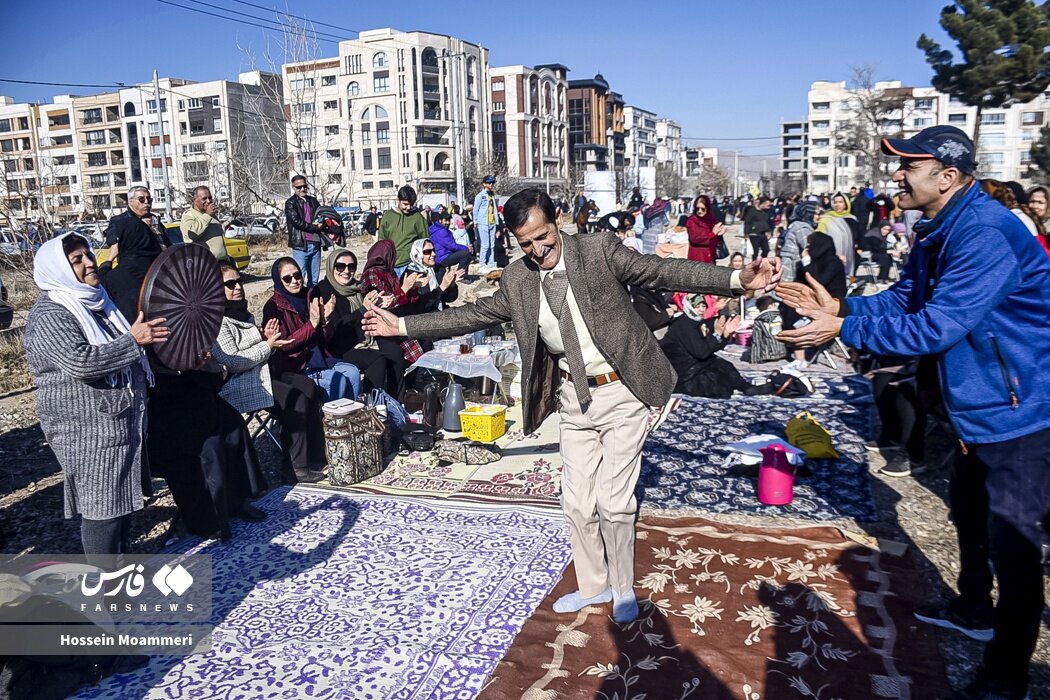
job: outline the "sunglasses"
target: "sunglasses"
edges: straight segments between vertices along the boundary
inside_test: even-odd
[[[293,189],[300,190],[307,190],[309,186],[305,185],[301,185],[299,186],[295,186],[295,188]]]
[[[300,272],[296,272],[288,275],[281,276],[282,281],[286,283],[290,283],[294,280],[298,281],[302,281],[303,277]]]
[[[150,202],[150,203],[154,200],[150,197],[144,197],[140,196],[140,197],[133,198],[140,203],[145,203]]]
[[[348,270],[352,272],[356,271],[357,267],[356,265],[347,263],[338,262],[333,265],[335,271],[340,272],[344,272]]]
[[[428,255],[435,254],[435,249],[431,248],[432,249],[425,249],[422,251],[423,255]]]
[[[232,290],[239,286],[243,286],[243,281],[240,277],[236,279],[233,279],[224,281],[223,284],[226,288]]]

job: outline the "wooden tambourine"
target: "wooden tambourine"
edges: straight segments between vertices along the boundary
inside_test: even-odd
[[[192,370],[201,367],[204,354],[212,349],[219,333],[225,306],[225,295],[218,263],[206,247],[196,244],[176,244],[165,249],[154,261],[147,272],[140,292],[139,307],[146,319],[166,318],[165,325],[171,330],[167,342],[152,345],[151,350],[158,360],[169,369],[179,371]]]

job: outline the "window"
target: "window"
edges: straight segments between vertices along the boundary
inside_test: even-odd
[[[193,143],[189,144],[183,144],[183,155],[197,154],[201,154],[205,153],[205,143]]]
[[[981,135],[979,140],[979,144],[981,147],[990,146],[1004,146],[1006,142],[1006,138],[1005,134],[999,133],[988,133]]]
[[[307,128],[300,128],[298,131],[299,138],[303,141],[309,141],[313,139],[315,134],[315,130],[312,126]]]
[[[154,137],[159,137],[160,133],[160,124],[156,122],[150,122],[148,125],[148,132],[149,136]],[[101,132],[88,132],[91,133],[103,133]]]
[[[202,107],[202,103],[200,98],[190,98],[188,105],[190,109],[198,109]]]
[[[147,110],[149,114],[157,114],[157,105],[156,100],[147,100]],[[167,99],[162,98],[160,102],[160,112],[167,112]]]
[[[379,180],[379,188],[394,188],[394,180]]]
[[[387,60],[386,54],[382,52],[378,52],[373,57],[373,68],[383,68],[388,65]]]
[[[980,162],[984,165],[992,165],[1003,164],[1005,160],[1003,152],[992,152],[988,153],[980,153]]]
[[[312,113],[315,111],[315,107],[314,103],[302,103],[294,105],[296,111],[300,113]]]
[[[468,57],[466,67],[467,79],[466,83],[467,99],[476,99],[475,89],[476,81],[475,72],[476,74],[476,60],[472,57]]]
[[[213,107],[217,108],[221,106],[220,100],[220,96],[214,96],[210,98],[205,98],[206,100],[210,99],[210,101]]]
[[[106,153],[90,153],[88,156],[88,167],[99,167],[107,165]]]
[[[826,102],[822,102],[818,103],[812,103],[812,112],[825,112],[830,111],[830,103]]]
[[[493,80],[492,87],[492,91],[500,91],[505,90],[505,84],[503,79]]]
[[[213,119],[213,133],[223,133],[223,126],[222,117]]]
[[[815,121],[813,124],[815,130],[827,130],[830,125],[829,121],[824,120],[822,121]]]
[[[374,115],[376,120],[384,119],[388,119],[388,112],[382,107],[377,105],[375,108],[375,113]]]
[[[162,153],[161,151],[162,145],[160,144],[153,144],[150,148],[150,155],[153,157],[160,157]]]
[[[329,181],[333,184],[342,184],[342,175],[337,173],[329,176]]]
[[[110,178],[110,174],[94,174],[89,176],[89,183],[92,188],[109,187]]]
[[[86,133],[86,139],[85,143],[89,146],[104,145],[106,141],[105,138],[105,130],[99,130],[97,131],[90,131]]]
[[[0,122],[0,133],[6,133],[11,131],[11,119],[2,119]]]
[[[369,171],[373,169],[372,153],[371,149],[365,149],[363,152],[363,170]]]
[[[327,100],[323,102],[323,109],[326,111],[332,111],[338,109],[338,100]]]
[[[493,102],[493,111],[501,112],[505,110],[505,103],[502,101]]]
[[[337,124],[333,126],[324,126],[325,130],[324,132],[326,136],[338,135],[340,128]]]
[[[1027,164],[1032,161],[1031,150],[1027,150],[1020,153],[1020,164]]]
[[[967,120],[967,115],[964,113],[954,113],[948,115],[948,122],[951,124],[965,124]]]
[[[494,121],[493,124],[493,131],[497,133],[501,133],[505,132],[505,123],[502,121]]]
[[[368,127],[370,126],[366,124],[367,125],[363,125],[361,135],[361,143],[364,145],[371,145],[371,132]]]
[[[1043,123],[1043,112],[1022,112],[1022,125],[1039,125]]]
[[[981,124],[984,125],[1003,125],[1006,121],[1006,113],[982,113]]]
[[[381,170],[387,170],[391,169],[391,157],[389,152],[384,153],[380,152],[378,156],[378,168]]]
[[[308,163],[316,161],[316,152],[310,151],[304,151],[300,153],[300,159],[301,163]]]
[[[934,100],[930,98],[915,99],[915,109],[920,110],[932,110],[934,107]]]
[[[379,144],[390,144],[390,134],[389,129],[377,129],[376,134],[376,142]]]
[[[314,87],[315,82],[313,78],[295,79],[291,81],[291,89],[294,91],[300,91]]]
[[[385,92],[389,91],[389,77],[374,77],[374,92]]]
[[[180,122],[180,135],[181,135],[185,136],[188,132],[188,127],[186,122]]]
[[[167,194],[166,190],[162,189],[155,189],[153,192],[153,197],[155,202],[159,202],[161,203],[165,202],[167,198]]]
[[[374,187],[374,182],[372,181],[365,181],[363,182],[362,183],[362,189],[373,189]]]
[[[356,96],[360,94],[360,85],[357,81],[353,81],[348,84],[347,88],[347,92],[348,96]]]
[[[813,142],[813,147],[817,148],[826,147],[830,146],[830,139],[815,139]]]
[[[82,113],[83,115],[82,120],[85,125],[93,124],[102,122],[102,108],[86,109]]]
[[[913,126],[918,128],[922,128],[932,126],[934,121],[933,118],[915,118],[913,121]]]
[[[336,85],[336,77],[333,75],[329,75],[327,76],[322,76],[322,81],[321,83],[322,87],[328,87]]]
[[[362,65],[361,54],[353,55],[345,57],[344,67],[346,74],[357,74],[362,72]]]
[[[338,149],[326,149],[327,160],[341,160],[341,151]]]
[[[62,155],[54,158],[54,164],[60,166],[66,166],[75,164],[75,159],[73,155]]]

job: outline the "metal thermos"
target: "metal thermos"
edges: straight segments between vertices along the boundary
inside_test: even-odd
[[[424,387],[423,396],[423,424],[428,427],[434,428],[438,427],[442,407],[441,396],[441,387],[439,382],[428,382]]]
[[[452,383],[443,392],[445,395],[443,406],[443,419],[442,426],[444,430],[455,432],[461,432],[462,428],[460,419],[459,412],[465,408],[465,403],[462,384]]]

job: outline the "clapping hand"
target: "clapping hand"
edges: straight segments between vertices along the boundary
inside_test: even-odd
[[[765,291],[772,291],[780,280],[782,273],[782,266],[780,258],[759,258],[742,269],[740,279],[741,283],[746,290]]]
[[[419,285],[421,278],[425,280],[427,275],[426,274],[410,270],[406,274],[402,283],[402,289],[407,293]]]
[[[309,321],[313,326],[318,327],[322,322],[322,302],[320,298],[316,298],[313,303],[308,303],[309,315]]]
[[[331,318],[334,313],[336,304],[336,296],[334,293],[330,298],[327,303],[324,304],[322,309],[323,313],[323,319],[327,320],[327,319]]]
[[[381,306],[381,296],[379,290],[373,289],[363,296],[363,305],[366,310],[369,310],[377,306]]]
[[[276,319],[270,319],[262,329],[263,335],[268,345],[273,349],[280,349],[288,345],[292,341],[288,340],[282,340],[281,337],[279,321]]]
[[[724,338],[728,338],[734,334],[739,328],[742,322],[742,317],[735,315],[728,317],[720,316],[715,323],[715,331]]]
[[[455,268],[451,268],[446,271],[440,284],[441,289],[446,290],[461,279],[465,272],[457,267]]]

